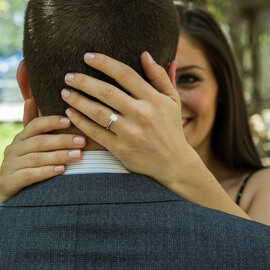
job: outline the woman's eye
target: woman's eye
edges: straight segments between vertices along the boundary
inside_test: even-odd
[[[183,75],[179,77],[177,83],[180,84],[191,84],[195,83],[199,81],[199,78],[193,75]]]

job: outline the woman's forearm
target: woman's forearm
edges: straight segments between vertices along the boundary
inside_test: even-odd
[[[201,160],[200,158],[195,158],[197,161],[193,161],[190,167],[187,165],[184,172],[179,171],[179,164],[176,164],[176,168],[174,169],[171,177],[171,181],[158,181],[164,185],[170,190],[183,198],[187,200],[203,206],[209,208],[217,210],[243,218],[251,220],[251,218],[232,200],[213,175],[207,168]]]

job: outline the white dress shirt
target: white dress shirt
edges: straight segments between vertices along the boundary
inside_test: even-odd
[[[67,164],[66,166],[66,170],[64,174],[64,175],[79,174],[83,174],[106,173],[119,173],[126,174],[130,173],[119,160],[108,151],[84,151],[83,154],[82,159],[79,161]]]

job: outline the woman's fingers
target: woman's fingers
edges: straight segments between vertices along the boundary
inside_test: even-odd
[[[179,95],[173,84],[175,81],[175,75],[176,63],[174,60],[167,68],[167,70],[156,63],[148,52],[144,52],[141,57],[141,60],[142,66],[146,75],[150,81],[153,87],[161,93],[166,95],[170,97],[175,101],[180,104],[180,100]]]
[[[134,99],[129,95],[110,84],[86,75],[78,73],[74,73],[70,74],[67,74],[65,78],[66,83],[73,87],[82,91],[90,96],[94,97],[114,109],[120,112],[124,112],[128,110],[132,106]],[[64,89],[62,92],[62,97],[68,98],[69,96],[68,89]],[[76,76],[72,79],[71,81],[72,76]],[[80,99],[82,102],[84,100]]]
[[[175,81],[175,76],[176,62],[174,61],[168,66],[167,70],[156,63],[152,58],[149,53],[146,52],[141,55],[141,62],[145,72],[150,81],[152,86],[148,83],[137,73],[133,69],[126,65],[105,55],[96,53],[87,53],[85,56],[85,62],[92,67],[104,73],[114,79],[136,99],[145,100],[151,100],[156,93],[156,90],[170,97],[175,101],[180,104],[180,98],[172,83]],[[122,91],[112,85],[86,75],[77,73],[70,73],[66,75],[65,80],[66,84],[72,87],[80,90],[94,97],[120,112],[123,113],[130,111],[130,107],[134,104],[134,100]],[[89,57],[91,54],[93,58]]]
[[[47,133],[52,131],[55,130],[65,129],[70,127],[71,123],[68,118],[61,116],[50,116],[46,117],[42,117],[36,118],[29,123],[22,132],[21,132],[15,137],[14,142],[20,141],[43,133]]]
[[[1,174],[0,179],[0,204],[20,192],[24,188],[38,182],[43,181],[61,174],[65,172],[65,165],[59,165],[55,166],[51,165],[52,166],[46,166],[35,168],[24,168],[20,170],[15,171],[12,175],[5,175]]]
[[[110,132],[103,127],[90,120],[80,113],[74,109],[69,109],[65,112],[74,125],[90,138],[98,143],[108,149],[112,148],[112,146],[114,146],[116,142],[116,136],[114,133]],[[112,125],[116,124],[114,122]]]
[[[72,90],[63,90],[62,92],[62,96],[65,101],[71,106],[82,113],[95,122],[101,126],[106,127],[108,126],[111,117],[113,110],[97,102],[90,100],[86,97],[83,96],[77,92]],[[118,121],[111,127],[111,131],[115,132],[115,134],[117,130],[119,133],[119,123],[121,116],[122,115],[118,114]],[[67,96],[67,92],[69,93]]]
[[[130,67],[120,62],[102,54],[95,53],[95,54],[91,54],[87,53],[84,58],[86,63],[92,67],[102,72],[117,81],[125,90],[131,94],[131,96],[137,99],[143,99],[147,98],[152,95],[152,89],[149,88],[149,84],[137,73]],[[76,77],[72,80],[72,84],[70,84],[70,81],[66,81],[67,84],[75,88],[80,89],[80,81]],[[94,58],[89,57],[89,55],[93,55]]]
[[[41,134],[43,135],[38,135],[25,140],[20,147],[15,143],[7,147],[6,154],[12,155],[12,150],[15,154],[16,149],[16,155],[19,156],[25,155],[29,153],[41,152],[58,150],[69,149],[83,148],[87,143],[86,139],[82,136],[78,135],[64,134]]]
[[[5,191],[5,195],[7,199],[13,196],[19,192],[22,189],[33,184],[41,181],[46,180],[55,176],[63,174],[65,170],[65,165],[55,166],[51,165],[53,166],[46,166],[35,168],[25,168],[21,170],[16,171],[12,176],[11,180],[10,177],[5,177],[5,181],[0,181],[2,182],[1,187],[3,187],[7,186],[9,188],[3,188]]]
[[[75,150],[60,150],[58,151],[46,152],[30,153],[20,157],[18,157],[16,164],[12,164],[12,172],[26,168],[35,168],[53,165],[62,165],[67,163],[79,161],[81,159],[82,155],[82,151],[78,149],[73,149]]]

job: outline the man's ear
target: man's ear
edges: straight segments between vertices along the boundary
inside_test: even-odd
[[[176,88],[176,82],[175,80],[176,76],[176,72],[177,64],[176,60],[173,60],[172,62],[167,65],[166,70],[169,77],[174,87]]]
[[[25,127],[29,122],[38,117],[39,117],[39,112],[35,102],[34,98],[30,98],[26,100],[24,106],[24,108],[23,123]]]
[[[30,98],[32,98],[32,92],[30,86],[28,72],[26,68],[26,66],[24,60],[22,60],[19,65],[17,70],[17,74],[16,75],[18,84],[23,97],[25,101]]]
[[[17,76],[17,81],[23,97],[25,101],[24,108],[24,110],[23,123],[25,127],[29,122],[35,118],[39,117],[39,113],[34,99],[32,95],[32,92],[30,87],[28,73],[25,64],[24,60],[22,60],[19,65],[17,71],[16,78]]]

